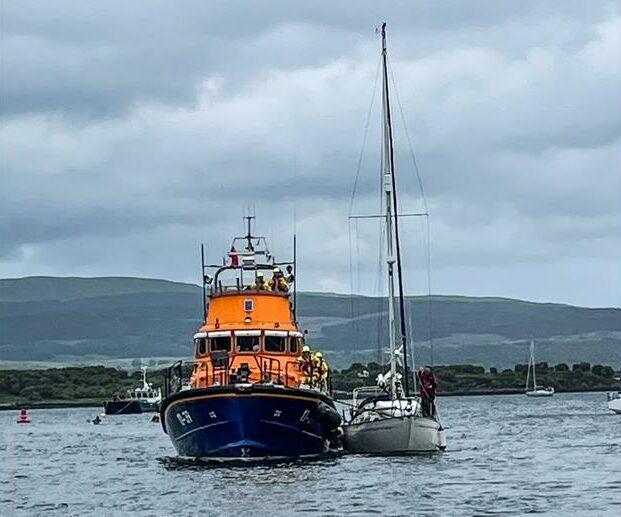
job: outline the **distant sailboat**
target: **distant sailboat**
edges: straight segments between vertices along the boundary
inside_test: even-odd
[[[534,351],[534,339],[531,339],[530,344],[530,354],[525,390],[525,394],[530,397],[547,397],[552,396],[555,392],[554,387],[546,387],[537,385],[536,378],[536,373]],[[532,389],[530,385],[531,371],[532,369]]]
[[[446,446],[444,431],[437,418],[434,404],[431,409],[422,405],[418,397],[410,396],[408,392],[408,361],[401,257],[398,227],[398,218],[389,91],[386,48],[386,23],[382,27],[383,114],[384,156],[382,178],[385,213],[381,216],[385,221],[386,269],[388,284],[388,337],[390,352],[390,371],[377,377],[377,386],[367,386],[355,389],[353,395],[353,408],[350,420],[343,427],[343,444],[347,452],[379,454],[400,454],[442,451]],[[397,336],[395,297],[395,276],[398,281],[398,295],[400,315],[400,337]],[[397,360],[402,356],[403,363],[403,376],[397,372]]]

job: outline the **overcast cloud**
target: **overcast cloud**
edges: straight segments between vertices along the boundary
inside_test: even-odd
[[[348,223],[350,199],[376,75],[380,43],[373,29],[384,19],[389,23],[389,53],[398,93],[420,168],[429,207],[434,293],[503,296],[595,306],[621,306],[621,5],[618,1],[435,2],[311,2],[108,2],[8,0],[2,3],[0,74],[0,271],[3,277],[47,274],[81,276],[128,275],[197,282],[198,243],[205,242],[211,259],[217,261],[242,228],[241,218],[248,204],[256,210],[258,230],[272,240],[273,251],[284,259],[290,256],[295,212],[299,246],[299,288],[307,290],[377,293],[377,224],[370,222]],[[353,208],[357,214],[378,211],[379,105],[376,97]],[[403,221],[409,292],[426,293],[425,225],[418,218]],[[402,211],[418,211],[423,207],[398,106],[395,101],[397,159]],[[355,269],[350,274],[350,241]]]

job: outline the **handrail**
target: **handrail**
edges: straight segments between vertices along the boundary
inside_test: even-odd
[[[231,379],[231,362],[229,358],[224,365],[218,366],[208,361],[177,361],[165,371],[164,396],[166,398],[186,388],[189,380],[194,379],[191,387],[196,388],[202,386],[226,386],[237,381]],[[297,373],[299,366],[297,361],[287,360],[283,367],[282,358],[274,357],[258,354],[253,354],[247,358],[253,358],[254,362],[252,369],[255,375],[258,369],[259,376],[258,380],[248,381],[257,384],[274,384],[294,388],[299,387]],[[309,378],[309,386],[332,394],[332,387],[331,376],[329,372],[325,382],[313,387]]]
[[[255,271],[255,275],[257,271],[272,271],[276,264],[260,263],[247,266],[240,266],[226,265],[218,268],[214,275],[210,291],[213,296],[214,292],[224,292],[234,289],[241,291],[247,286],[241,285],[240,276],[235,277],[235,285],[223,285],[222,281],[220,278],[221,274],[227,271]]]

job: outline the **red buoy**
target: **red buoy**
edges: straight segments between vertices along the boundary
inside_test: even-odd
[[[23,408],[20,411],[20,415],[17,421],[20,424],[31,423],[30,417],[29,417],[27,409]]]

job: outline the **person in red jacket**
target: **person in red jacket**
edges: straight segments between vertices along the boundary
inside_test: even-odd
[[[437,380],[430,367],[420,368],[417,374],[420,386],[419,391],[423,415],[429,417],[435,417],[435,397],[437,384]]]

